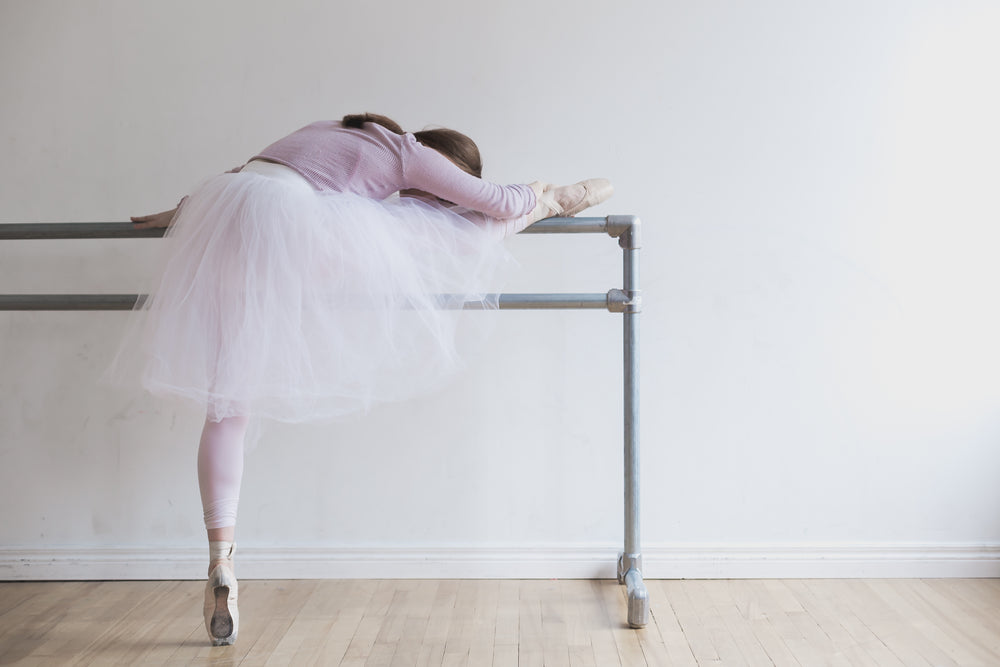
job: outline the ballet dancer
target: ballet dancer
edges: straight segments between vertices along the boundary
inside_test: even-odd
[[[314,122],[268,146],[240,168],[208,179],[173,210],[131,218],[136,227],[167,227],[164,262],[155,284],[123,342],[116,366],[129,356],[140,365],[143,386],[155,394],[187,397],[207,409],[196,461],[209,546],[209,562],[204,609],[206,629],[213,645],[232,645],[238,635],[238,585],[233,568],[235,528],[243,467],[244,440],[251,415],[292,422],[332,418],[364,410],[378,402],[401,400],[440,385],[462,363],[455,338],[460,309],[441,301],[449,294],[476,295],[508,257],[500,241],[540,219],[556,215],[571,216],[610,197],[614,188],[603,178],[560,187],[545,183],[501,185],[482,179],[480,151],[471,139],[455,130],[437,129],[408,133],[387,116],[355,113],[340,120]]]

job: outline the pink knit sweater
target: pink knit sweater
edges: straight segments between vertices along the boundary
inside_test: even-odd
[[[270,145],[254,157],[275,162],[293,169],[319,190],[328,189],[382,199],[402,189],[419,189],[466,208],[499,219],[519,218],[530,212],[535,206],[535,194],[528,185],[501,185],[467,174],[435,150],[421,145],[411,133],[399,135],[375,123],[366,123],[363,129],[346,128],[338,121],[319,121],[306,126]]]

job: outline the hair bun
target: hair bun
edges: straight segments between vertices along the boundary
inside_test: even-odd
[[[341,121],[343,126],[351,128],[362,129],[366,122],[374,123],[386,128],[397,134],[404,134],[404,131],[400,125],[391,119],[383,115],[367,113],[361,114],[353,114],[345,115]]]

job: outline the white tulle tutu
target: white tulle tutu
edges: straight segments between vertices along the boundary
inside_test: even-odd
[[[206,407],[212,420],[243,413],[291,422],[333,418],[365,410],[376,403],[400,400],[436,388],[463,367],[462,344],[467,324],[478,330],[487,315],[461,311],[461,302],[478,300],[484,310],[497,307],[485,294],[499,283],[498,271],[513,265],[497,235],[446,209],[408,197],[382,202],[350,194],[316,191],[289,168],[253,161],[242,172],[217,176],[204,183],[188,198],[164,240],[164,261],[148,299],[137,307],[111,374],[119,378],[134,371],[151,393],[189,398]]]

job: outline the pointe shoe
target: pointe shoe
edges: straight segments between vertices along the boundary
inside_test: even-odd
[[[564,213],[564,209],[555,198],[554,188],[550,188],[542,193],[536,200],[536,207],[538,207],[542,218],[560,216]]]
[[[237,639],[239,619],[237,603],[238,593],[238,583],[230,565],[220,563],[213,568],[206,584],[204,608],[205,626],[213,646],[232,645]],[[230,550],[230,558],[235,547]]]
[[[550,186],[550,188],[545,190],[541,195],[536,196],[536,205],[529,215],[529,222],[532,223],[546,218],[563,215],[563,208],[558,202],[555,197],[554,188]]]
[[[589,207],[594,206],[607,200],[614,194],[614,187],[608,179],[600,178],[593,178],[582,181],[577,184],[583,187],[585,192],[584,196],[577,202],[571,206],[565,208],[561,213],[562,216],[568,217],[573,216]]]

